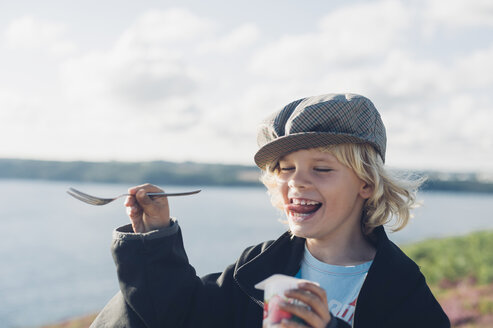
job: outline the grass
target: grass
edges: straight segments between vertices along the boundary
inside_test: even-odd
[[[482,285],[493,283],[493,240],[493,231],[481,231],[464,236],[444,238],[442,239],[433,239],[410,245],[403,247],[404,251],[419,265],[429,284],[435,286],[447,288],[466,278],[474,280],[477,284]]]
[[[482,231],[463,236],[429,240],[403,247],[404,251],[419,265],[431,288],[450,319],[453,327],[462,328],[478,328],[493,327],[493,231]]]

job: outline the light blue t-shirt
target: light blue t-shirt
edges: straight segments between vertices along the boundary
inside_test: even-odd
[[[300,270],[296,276],[300,278],[316,282],[326,291],[329,310],[331,314],[351,324],[353,321],[355,308],[358,295],[371,265],[372,261],[353,266],[340,266],[327,264],[316,259],[311,254],[305,246],[304,256],[303,257]]]

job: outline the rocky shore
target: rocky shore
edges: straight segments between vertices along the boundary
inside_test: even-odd
[[[88,328],[98,314],[91,314],[86,316],[75,318],[57,323],[44,326],[40,327],[43,328]]]

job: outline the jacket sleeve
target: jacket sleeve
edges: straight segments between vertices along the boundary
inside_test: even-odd
[[[201,279],[197,277],[194,268],[188,263],[188,259],[184,249],[181,233],[178,225],[176,221],[171,227],[143,234],[137,234],[131,233],[131,227],[127,226],[117,229],[114,234],[112,250],[120,285],[120,292],[108,303],[90,327],[193,327],[196,319],[200,318],[202,326],[209,326],[208,322],[221,326],[221,322],[228,322],[231,312],[230,305],[226,300],[233,287],[231,266],[222,275],[218,274],[209,275]]]

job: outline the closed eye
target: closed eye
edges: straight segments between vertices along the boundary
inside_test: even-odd
[[[314,171],[321,172],[329,172],[334,170],[330,168],[329,168],[314,168]]]
[[[280,171],[285,172],[294,170],[294,167],[282,167],[281,166]]]

